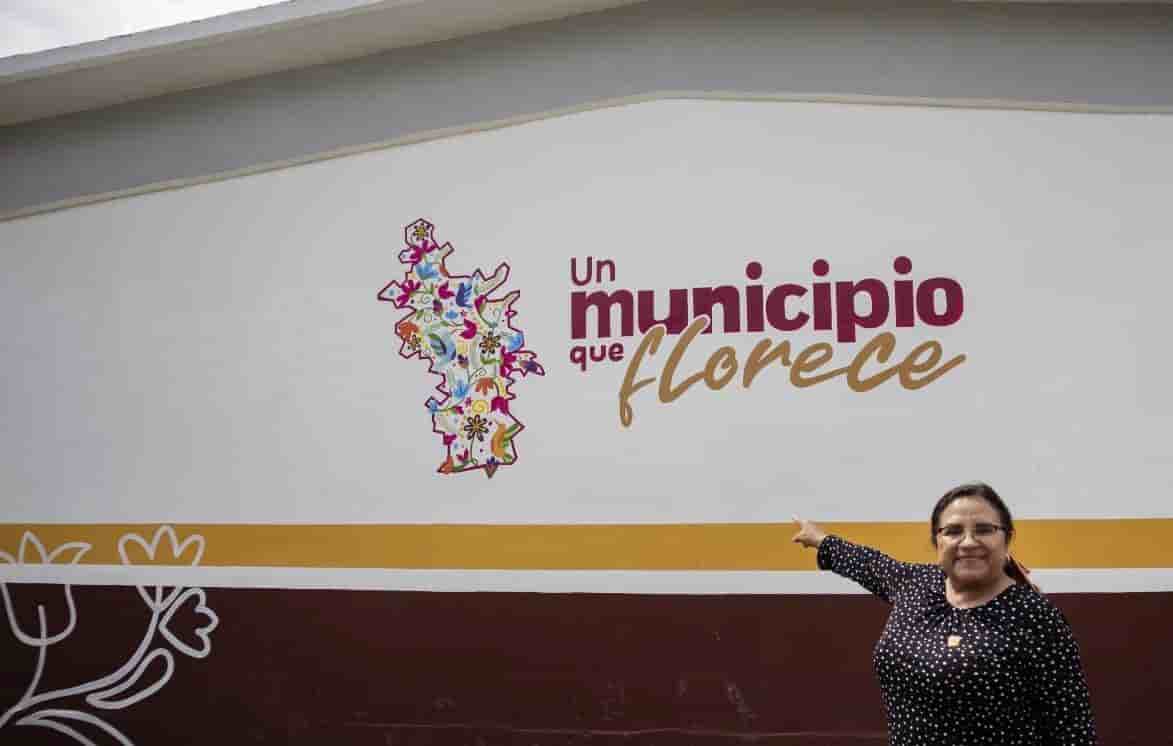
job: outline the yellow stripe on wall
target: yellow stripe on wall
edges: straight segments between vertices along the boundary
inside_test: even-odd
[[[815,553],[792,544],[794,524],[731,524],[453,525],[325,525],[173,524],[180,543],[196,533],[205,539],[202,566],[443,569],[559,570],[809,570],[815,568]],[[1017,522],[1016,557],[1032,568],[1173,568],[1173,519],[1112,519],[1108,520],[1024,520]],[[85,541],[93,546],[81,560],[83,564],[122,564],[117,548],[120,537],[133,532],[149,543],[161,524],[0,524],[0,549],[16,557],[24,532],[32,531],[48,551],[69,541]],[[819,524],[827,531],[876,548],[903,561],[935,561],[925,522]],[[151,563],[142,549],[128,543],[129,559],[135,564],[190,565],[195,549],[194,543],[177,559],[164,536]]]

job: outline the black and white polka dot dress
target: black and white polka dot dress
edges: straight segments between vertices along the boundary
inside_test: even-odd
[[[984,605],[968,609],[954,608],[945,598],[945,574],[938,566],[898,562],[878,551],[829,535],[818,548],[818,566],[849,578],[894,606],[873,655],[887,713],[890,741],[893,746],[997,745],[1062,746],[1096,744],[1095,726],[1077,644],[1061,611],[1027,585],[1015,584]]]

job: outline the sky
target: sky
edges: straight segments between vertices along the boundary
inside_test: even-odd
[[[276,3],[281,0],[0,0],[0,57],[39,51],[167,26]]]

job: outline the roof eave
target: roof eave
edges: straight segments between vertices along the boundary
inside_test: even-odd
[[[0,59],[0,126],[31,121],[298,68],[350,59],[397,48],[429,43],[630,4],[638,0],[340,0],[291,0],[278,4],[124,36]]]

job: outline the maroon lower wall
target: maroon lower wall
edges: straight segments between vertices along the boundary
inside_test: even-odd
[[[159,692],[123,710],[103,711],[88,708],[79,696],[57,705],[98,713],[139,744],[332,744],[371,746],[445,745],[480,746],[796,744],[886,744],[879,693],[871,672],[871,650],[888,610],[882,602],[866,596],[720,596],[401,592],[207,589],[207,604],[219,617],[210,655],[203,660],[176,653],[174,677]],[[1173,593],[1053,595],[1079,636],[1103,744],[1173,744],[1166,713],[1173,696]],[[49,648],[39,692],[69,686],[107,674],[129,657],[151,614],[133,587],[74,587],[79,622],[73,636]],[[19,700],[33,676],[36,653],[0,627],[0,712]],[[65,618],[61,587],[9,585],[26,629],[36,629],[36,599],[43,596],[50,622]],[[10,726],[0,731],[1,744],[73,744],[72,739],[42,728]],[[180,640],[201,647],[193,631],[207,621],[192,602],[177,612],[168,627]]]

